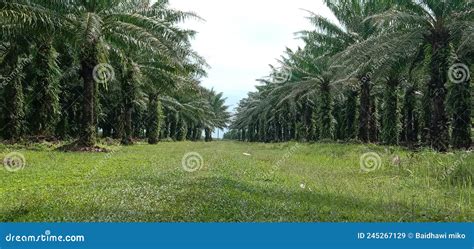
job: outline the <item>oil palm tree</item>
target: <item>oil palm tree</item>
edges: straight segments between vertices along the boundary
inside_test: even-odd
[[[329,0],[324,1],[337,19],[336,23],[318,14],[312,13],[308,18],[314,25],[317,30],[300,32],[305,40],[307,44],[312,44],[324,47],[332,55],[343,52],[346,48],[362,42],[375,35],[379,30],[370,22],[363,22],[366,18],[377,13],[387,8],[387,5],[377,1],[341,0],[343,1]],[[348,95],[354,95],[350,92],[355,88],[351,82],[358,81],[359,96],[360,100],[359,121],[359,129],[358,136],[361,141],[368,142],[371,136],[375,132],[376,128],[370,121],[374,119],[371,106],[373,105],[371,95],[371,90],[373,83],[370,77],[366,77],[368,68],[364,68],[359,71],[350,70],[355,73],[346,75],[344,80],[346,85],[350,87]],[[354,123],[354,120],[348,120],[348,124]],[[349,68],[340,68],[341,72]],[[352,115],[346,115],[348,118]]]
[[[426,92],[429,103],[425,112],[430,114],[427,122],[429,133],[429,144],[438,151],[446,151],[449,147],[449,138],[448,119],[446,109],[446,101],[449,63],[449,56],[452,51],[451,47],[453,42],[468,37],[472,37],[472,28],[474,19],[472,14],[473,2],[466,0],[444,1],[423,0],[419,1],[405,0],[399,1],[390,10],[370,16],[366,21],[375,21],[377,25],[385,27],[383,34],[374,37],[362,43],[352,47],[348,53],[355,55],[354,51],[359,51],[365,55],[346,62],[351,63],[368,55],[375,56],[389,52],[393,57],[410,55],[413,57],[417,56],[418,51],[422,50],[426,52],[425,56],[429,58],[429,79],[426,83]],[[463,49],[473,49],[469,45]],[[467,125],[465,129],[470,129]]]
[[[223,93],[217,93],[212,89],[208,90],[202,89],[205,91],[204,95],[208,97],[209,106],[213,114],[209,127],[205,127],[205,141],[209,142],[212,141],[212,132],[216,129],[222,129],[226,127],[228,122],[229,122],[230,114],[227,110],[229,108],[225,104],[226,98],[223,98]]]
[[[0,1],[0,25],[3,35],[3,39],[8,40],[10,44],[24,44],[21,52],[15,50],[15,46],[10,46],[16,56],[22,53],[29,53],[31,57],[29,69],[25,77],[28,77],[28,87],[34,89],[34,97],[28,100],[29,106],[25,103],[8,103],[14,106],[19,106],[30,107],[29,115],[29,119],[34,121],[35,125],[30,127],[32,133],[36,135],[51,135],[54,131],[56,119],[59,113],[58,88],[59,68],[56,61],[57,53],[53,46],[55,40],[54,31],[61,30],[65,23],[62,22],[59,13],[51,12],[31,2],[23,1]],[[18,126],[13,120],[21,120],[13,117],[10,121],[6,122],[6,126]],[[11,101],[20,101],[25,102],[25,99],[14,97],[16,98],[5,98]],[[20,94],[20,90],[15,92]]]
[[[7,3],[2,1],[0,18],[8,20],[15,25],[25,26],[29,25],[35,33],[39,33],[45,28],[54,29],[60,26],[62,34],[79,47],[80,67],[80,75],[83,81],[82,126],[78,144],[82,146],[91,146],[95,144],[96,135],[97,105],[97,83],[94,79],[94,70],[100,63],[107,62],[107,53],[123,48],[144,50],[156,54],[163,54],[176,59],[188,48],[182,39],[187,33],[177,28],[174,24],[190,17],[195,17],[195,14],[171,10],[168,6],[168,0],[161,0],[152,5],[147,0],[93,0],[73,1],[61,0],[57,1],[37,0],[15,0]]]

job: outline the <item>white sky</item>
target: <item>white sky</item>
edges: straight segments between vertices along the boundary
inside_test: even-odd
[[[294,32],[314,29],[305,17],[309,14],[301,9],[306,9],[332,19],[333,17],[328,8],[323,4],[322,0],[175,0],[169,0],[172,8],[188,11],[193,11],[206,20],[205,22],[189,21],[185,24],[185,28],[190,28],[199,32],[193,42],[193,47],[199,54],[205,58],[212,68],[208,70],[208,77],[204,79],[202,83],[205,87],[212,88],[219,92],[223,92],[232,111],[240,99],[246,97],[247,93],[255,90],[256,80],[270,74],[269,64],[276,64],[276,60],[282,54],[286,47],[293,49],[303,45],[301,41],[295,39]]]

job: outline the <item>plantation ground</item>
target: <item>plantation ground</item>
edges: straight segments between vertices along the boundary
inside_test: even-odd
[[[140,144],[129,147],[111,146],[112,153],[78,153],[53,151],[54,146],[37,145],[26,148],[0,146],[0,160],[10,151],[18,151],[26,157],[27,165],[23,170],[12,173],[1,168],[0,173],[0,221],[282,221],[473,221],[473,188],[465,176],[472,173],[474,162],[474,154],[463,152],[441,154],[425,151],[414,153],[400,149],[377,146],[329,144],[254,144],[222,141],[209,143],[197,142],[161,143],[157,145]],[[381,168],[368,173],[362,171],[359,162],[361,155],[368,152],[376,152],[381,156],[382,162]],[[204,162],[201,169],[195,172],[186,172],[182,166],[182,157],[189,152],[198,152],[202,157]],[[400,156],[400,164],[391,162],[395,156]]]

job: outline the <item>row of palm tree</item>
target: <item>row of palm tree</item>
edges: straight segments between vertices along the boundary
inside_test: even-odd
[[[337,19],[337,23],[310,11],[308,19],[316,26],[314,30],[298,32],[299,37],[305,42],[305,46],[294,51],[288,49],[278,62],[279,66],[273,66],[270,76],[260,80],[261,84],[239,103],[230,129],[225,138],[268,142],[275,141],[300,140],[311,141],[326,140],[374,142],[392,145],[403,144],[411,146],[427,145],[439,151],[445,151],[451,148],[469,148],[472,144],[471,132],[472,122],[472,82],[470,76],[473,55],[474,15],[474,2],[466,0],[438,1],[432,0],[324,0],[327,6]]]
[[[0,72],[2,76],[0,88],[0,137],[12,142],[31,137],[51,137],[62,139],[76,139],[75,145],[82,147],[91,147],[96,144],[98,134],[119,139],[124,144],[131,144],[135,138],[147,138],[149,143],[157,143],[160,139],[189,140],[201,140],[201,134],[206,130],[206,140],[213,139],[208,133],[225,125],[229,118],[222,95],[201,86],[199,79],[206,75],[207,63],[191,48],[190,41],[196,32],[179,27],[180,23],[191,18],[200,19],[195,13],[171,9],[167,0],[152,1],[144,0],[0,0]]]

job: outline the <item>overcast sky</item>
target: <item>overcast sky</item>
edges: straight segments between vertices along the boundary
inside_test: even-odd
[[[194,12],[206,20],[204,22],[188,21],[184,27],[195,29],[198,33],[193,43],[194,49],[205,58],[212,68],[208,72],[208,77],[203,80],[203,86],[213,88],[219,92],[224,92],[227,102],[233,109],[240,99],[244,98],[249,91],[255,91],[256,79],[267,75],[270,71],[269,64],[276,64],[276,59],[282,54],[286,47],[294,49],[303,44],[295,38],[294,32],[313,29],[309,21],[304,17],[309,15],[302,8],[318,13],[329,18],[333,18],[328,9],[321,0],[178,0],[170,0],[171,6],[176,9]]]

